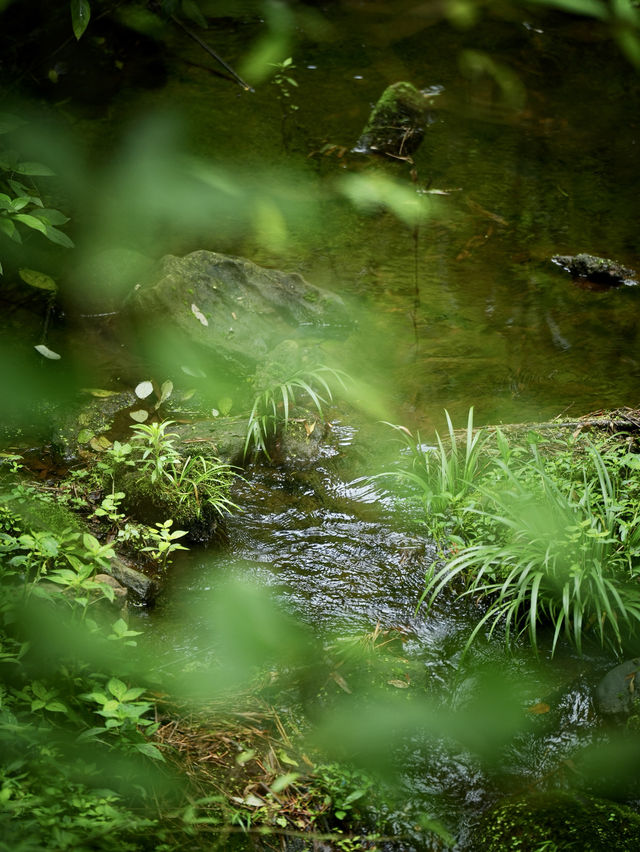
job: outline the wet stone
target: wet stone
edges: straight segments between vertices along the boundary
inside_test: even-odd
[[[640,658],[633,658],[622,663],[608,672],[596,687],[596,701],[599,712],[604,715],[620,716],[628,715],[640,705]]]

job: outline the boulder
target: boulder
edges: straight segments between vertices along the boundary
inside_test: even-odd
[[[559,266],[576,278],[606,286],[631,285],[638,285],[638,275],[634,270],[624,267],[616,261],[582,253],[574,256],[555,255],[551,258],[552,262]]]
[[[161,261],[156,275],[148,282],[137,286],[127,301],[126,311],[136,324],[139,335],[146,335],[151,353],[168,352],[175,358],[187,358],[191,352],[197,365],[211,375],[218,366],[244,376],[253,373],[269,352],[283,340],[315,327],[322,328],[324,336],[332,327],[339,328],[352,324],[343,301],[336,295],[310,284],[299,275],[261,267],[248,260],[207,251],[196,251],[184,257],[166,256]]]
[[[157,595],[159,588],[157,581],[147,576],[131,566],[125,558],[121,556],[116,556],[110,560],[108,567],[106,570],[110,576],[114,578],[119,584],[129,590],[135,599],[141,603],[148,605],[153,604]]]
[[[640,705],[640,657],[625,661],[609,671],[602,679],[596,688],[596,702],[599,712],[604,715],[615,716],[628,716],[632,711],[637,710]]]
[[[394,157],[405,157],[416,151],[422,142],[426,126],[429,122],[428,108],[430,103],[429,97],[407,82],[398,82],[387,87],[376,104],[355,147],[355,151],[374,151]]]
[[[627,852],[640,847],[640,815],[626,806],[608,800],[557,791],[504,799],[484,814],[479,825],[475,830],[470,848],[491,852],[502,852],[516,849],[520,852],[536,852],[543,849],[575,850],[579,852]]]

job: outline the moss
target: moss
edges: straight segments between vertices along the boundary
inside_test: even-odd
[[[411,84],[406,82],[400,82],[390,86],[385,90],[375,106],[359,140],[357,148],[376,150],[396,156],[407,155],[417,150],[423,138],[427,104],[425,96]]]
[[[626,852],[630,849],[640,848],[640,816],[629,808],[607,800],[578,796],[559,791],[503,801],[485,814],[474,836],[474,847],[489,852],[504,852],[511,849],[520,852],[533,852],[544,847],[549,850],[579,850],[583,852],[600,852],[605,848],[610,852]]]

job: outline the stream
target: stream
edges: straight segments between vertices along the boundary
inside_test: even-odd
[[[190,660],[202,659],[198,603],[230,574],[262,584],[320,638],[388,630],[402,637],[402,654],[446,701],[464,703],[479,664],[494,661],[514,677],[540,684],[532,699],[550,707],[518,737],[501,773],[489,771],[463,750],[415,741],[406,744],[401,784],[409,805],[388,818],[403,839],[383,846],[390,852],[436,849],[413,824],[425,812],[458,837],[456,849],[469,849],[469,833],[483,810],[506,793],[535,788],[600,731],[592,700],[593,686],[612,661],[603,655],[578,657],[563,647],[552,662],[520,646],[506,662],[497,638],[461,661],[460,651],[473,625],[473,606],[447,593],[428,614],[416,610],[426,571],[437,553],[420,524],[392,494],[367,482],[398,450],[378,421],[392,421],[427,434],[444,425],[444,408],[461,427],[473,405],[477,424],[527,422],[640,403],[639,288],[593,289],[577,284],[550,262],[551,255],[589,252],[638,269],[640,259],[638,158],[640,147],[640,78],[601,25],[589,19],[507,4],[488,9],[467,26],[435,17],[431,4],[396,0],[388,3],[299,3],[283,49],[294,61],[290,99],[297,109],[283,112],[275,86],[264,81],[250,94],[220,75],[194,43],[177,29],[164,44],[167,80],[144,89],[123,87],[101,108],[76,112],[73,125],[98,163],[114,160],[96,182],[95,194],[116,198],[105,217],[89,225],[152,255],[207,249],[245,256],[260,264],[297,272],[347,299],[356,325],[348,339],[324,341],[323,352],[359,380],[349,419],[336,409],[319,457],[312,467],[252,465],[232,495],[243,510],[229,518],[229,546],[219,553],[194,550],[178,559],[154,611],[140,617],[151,640]],[[270,231],[256,213],[251,227],[233,224],[248,213],[224,199],[212,211],[211,226],[157,234],[136,204],[136,173],[127,171],[126,158],[145,133],[158,142],[152,156],[171,158],[173,150],[153,121],[177,105],[190,152],[226,169],[241,188],[264,185],[279,210]],[[385,163],[350,152],[384,87],[403,79],[434,92],[432,122],[412,163]],[[378,171],[406,181],[425,201],[424,218],[412,229],[381,208],[363,211],[332,191],[344,175]],[[235,68],[268,26],[256,3],[223,4],[206,36]],[[57,352],[69,329],[52,327],[47,345]],[[130,386],[147,375],[121,375]],[[87,338],[82,327],[76,341],[80,352]],[[99,387],[100,377],[81,381]],[[95,370],[111,368],[108,357]]]

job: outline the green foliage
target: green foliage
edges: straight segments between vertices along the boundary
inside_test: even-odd
[[[278,434],[287,427],[293,407],[297,402],[297,396],[302,392],[311,402],[321,417],[323,417],[323,406],[328,404],[333,398],[332,391],[327,379],[335,379],[344,389],[346,376],[343,372],[327,366],[319,366],[315,368],[299,370],[289,377],[278,380],[259,391],[254,400],[247,427],[244,451],[246,457],[250,450],[263,453],[269,458],[269,447]]]
[[[418,488],[430,530],[443,544],[442,561],[432,564],[421,601],[429,608],[446,588],[464,587],[461,596],[482,602],[483,612],[469,638],[467,648],[486,628],[490,636],[498,629],[503,630],[507,644],[527,633],[532,645],[537,648],[540,627],[551,627],[551,652],[555,652],[560,637],[566,637],[580,652],[586,635],[617,650],[640,631],[640,589],[637,584],[640,531],[639,489],[637,455],[613,449],[605,451],[588,439],[557,443],[543,455],[538,447],[540,436],[528,435],[528,447],[512,447],[499,429],[492,437],[484,430],[473,432],[471,411],[462,448],[447,414],[449,433],[446,443],[437,435],[437,448],[410,447],[411,468],[392,474]]]
[[[26,233],[33,231],[40,233],[50,241],[64,247],[74,247],[71,239],[57,227],[67,223],[70,219],[57,209],[45,207],[41,192],[33,179],[37,177],[48,177],[54,174],[50,168],[42,163],[21,160],[19,153],[12,149],[2,147],[0,151],[0,233],[16,243],[21,243]],[[18,116],[0,113],[0,135],[6,136],[26,123]],[[0,275],[3,270],[0,263]],[[50,286],[43,289],[52,289]]]
[[[153,543],[148,546],[143,548],[143,551],[150,552],[154,559],[164,571],[171,560],[169,558],[170,554],[178,550],[187,550],[176,541],[188,533],[180,530],[170,531],[173,524],[173,519],[169,519],[164,522],[160,522],[156,523],[157,530],[149,529],[149,536]]]
[[[414,437],[404,426],[388,424],[397,431],[405,445],[405,453],[410,459],[410,466],[399,471],[383,473],[374,478],[391,477],[399,479],[418,489],[419,498],[428,517],[430,531],[439,541],[450,540],[452,535],[460,536],[469,512],[474,506],[478,481],[487,470],[488,458],[483,452],[489,436],[482,430],[473,431],[473,408],[470,407],[464,441],[460,441],[455,432],[449,414],[445,411],[448,430],[448,438],[443,438],[436,431],[436,446],[429,446],[422,443],[419,433]]]

